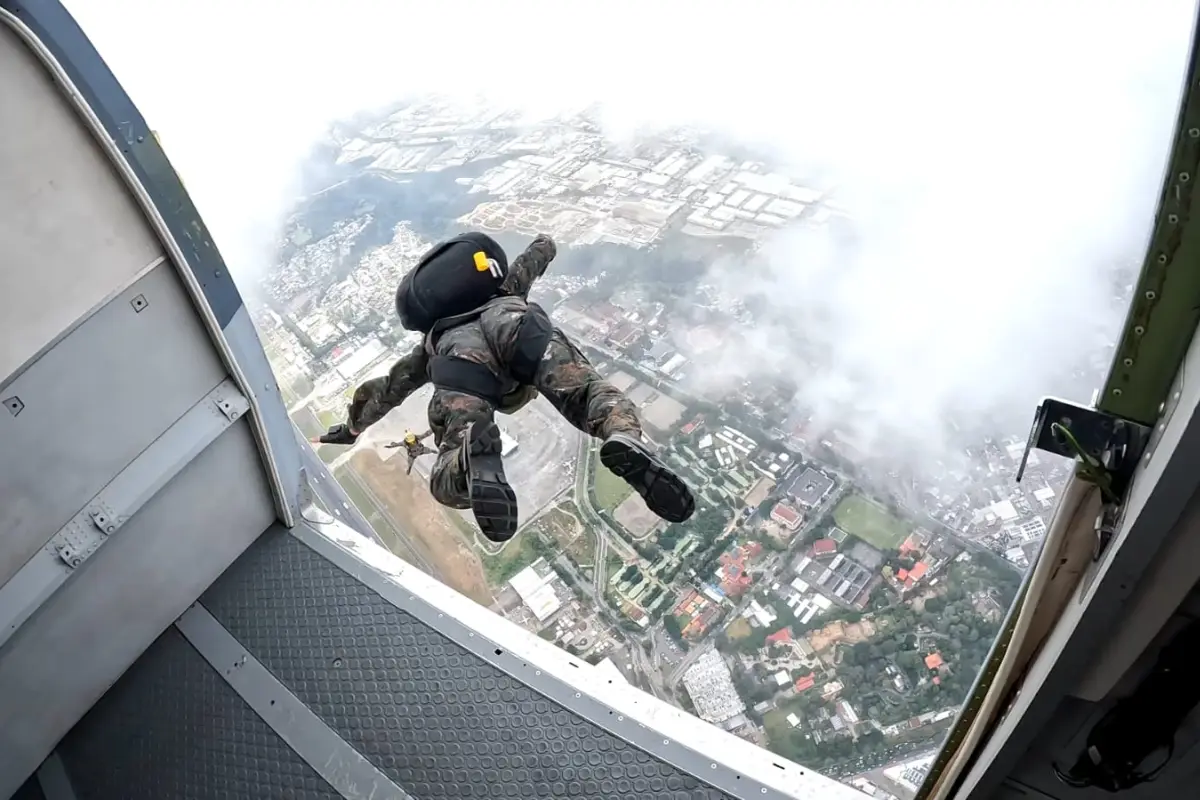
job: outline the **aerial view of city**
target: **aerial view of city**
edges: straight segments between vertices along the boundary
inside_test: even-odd
[[[666,524],[598,460],[597,444],[566,423],[543,397],[498,422],[504,434],[506,470],[520,500],[519,533],[501,546],[482,538],[470,514],[439,506],[426,487],[434,456],[422,455],[408,474],[402,449],[385,446],[427,428],[428,385],[365,434],[353,448],[317,445],[318,454],[386,547],[468,597],[597,667],[722,729],[880,797],[912,798],[971,687],[1045,533],[1071,463],[1031,452],[1021,483],[1013,481],[1025,452],[1026,419],[945,420],[955,445],[937,465],[882,456],[847,408],[843,419],[807,406],[797,387],[823,358],[820,346],[791,345],[787,368],[736,370],[730,362],[767,363],[754,330],[793,323],[748,294],[729,291],[730,274],[751,274],[781,231],[852,240],[855,214],[831,188],[779,170],[768,159],[691,130],[674,130],[632,141],[612,141],[585,115],[528,125],[501,108],[464,112],[431,98],[391,109],[371,120],[339,124],[314,157],[320,178],[285,223],[277,264],[252,292],[254,319],[296,425],[308,437],[344,420],[348,401],[358,383],[383,373],[421,338],[401,328],[393,306],[397,283],[435,241],[464,229],[488,232],[513,256],[538,233],[554,237],[559,254],[532,294],[602,373],[639,407],[647,435],[696,492],[697,512],[687,523]],[[1098,383],[1105,353],[1078,365],[1070,388]]]

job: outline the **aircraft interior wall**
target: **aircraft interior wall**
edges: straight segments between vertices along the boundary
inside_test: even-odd
[[[1055,767],[1067,771],[1086,749],[1089,734],[1120,699],[1131,694],[1152,668],[1163,647],[1189,625],[1200,622],[1200,587],[1198,583],[1107,695],[1097,700],[1088,700],[1072,695],[1061,698],[1050,720],[1023,755],[1016,766],[992,796],[992,800],[1092,800],[1115,797],[1133,800],[1172,800],[1195,797],[1200,788],[1200,707],[1193,709],[1176,732],[1173,752],[1157,779],[1113,794],[1098,787],[1076,788],[1066,784],[1055,773]],[[1145,759],[1143,770],[1151,770],[1163,762],[1166,752],[1158,752]],[[1131,739],[1146,735],[1145,731],[1130,729],[1122,733]]]
[[[520,677],[521,655],[503,651],[429,604],[378,577],[358,578],[299,538],[304,536],[273,525],[132,667],[61,742],[52,757],[19,796],[37,797],[48,782],[66,780],[80,800],[206,797],[384,798],[547,797],[714,799],[734,796],[688,773],[745,786],[738,796],[782,796],[717,764],[700,763],[696,755],[601,704],[582,702],[574,687],[535,670]]]

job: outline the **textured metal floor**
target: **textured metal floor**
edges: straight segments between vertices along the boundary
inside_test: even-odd
[[[297,800],[321,800],[341,797],[274,732],[173,627],[162,636],[73,730],[58,748],[78,798],[146,800],[169,798],[293,798]]]
[[[200,599],[203,607],[288,690],[380,772],[414,798],[628,798],[715,799],[729,796],[613,734],[539,693],[390,602],[286,532],[268,532]],[[175,627],[165,634],[66,738],[58,750],[79,798],[333,798],[343,796],[280,737]]]

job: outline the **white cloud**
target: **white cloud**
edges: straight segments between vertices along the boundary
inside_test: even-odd
[[[252,272],[294,190],[297,163],[331,119],[414,92],[436,91],[524,108],[536,115],[601,102],[613,132],[692,122],[740,139],[769,145],[788,163],[820,173],[854,211],[860,243],[852,254],[805,234],[789,234],[772,243],[771,298],[808,324],[807,336],[828,348],[827,364],[802,379],[804,402],[837,410],[856,397],[865,429],[888,432],[898,426],[933,436],[951,409],[986,413],[998,406],[1029,412],[1044,387],[1116,326],[1107,276],[1141,257],[1169,146],[1191,31],[1193,6],[1184,0],[995,2],[619,2],[587,3],[250,0],[193,3],[112,0],[68,3],[162,139],[237,275]],[[758,354],[773,368],[789,369],[790,350],[760,332]]]

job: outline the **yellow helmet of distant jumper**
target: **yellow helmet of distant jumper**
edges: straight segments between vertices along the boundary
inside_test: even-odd
[[[417,442],[417,438],[415,434],[411,432],[407,432],[404,438],[404,442],[409,445],[413,445]]]

